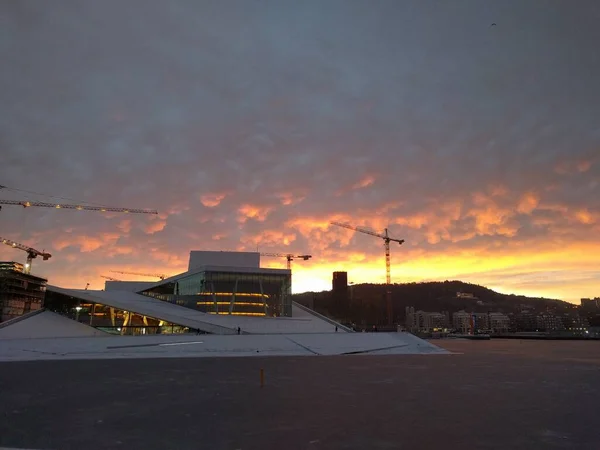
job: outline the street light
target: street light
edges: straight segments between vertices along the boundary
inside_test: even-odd
[[[79,314],[82,308],[82,307],[78,305],[78,306],[75,307],[76,311],[76,321],[79,321]]]

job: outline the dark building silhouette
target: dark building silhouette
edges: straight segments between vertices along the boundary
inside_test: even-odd
[[[332,285],[332,295],[333,305],[338,314],[342,317],[348,313],[349,304],[348,295],[348,281],[347,272],[333,272]]]
[[[332,286],[332,290],[335,295],[337,293],[342,294],[346,294],[348,289],[348,279],[347,272],[343,272],[337,271],[339,272],[333,272]]]

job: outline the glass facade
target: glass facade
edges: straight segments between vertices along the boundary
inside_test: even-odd
[[[54,292],[48,291],[45,303],[47,309],[96,328],[112,334],[127,335],[175,334],[193,332],[201,332],[183,326],[128,311],[122,310],[98,303],[91,303],[77,298]]]
[[[237,272],[203,271],[180,278],[141,292],[145,295],[211,314],[224,314],[254,316],[285,316],[290,317],[292,313],[291,300],[291,273]]]

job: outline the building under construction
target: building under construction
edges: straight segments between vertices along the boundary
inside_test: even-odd
[[[23,264],[15,262],[0,262],[0,323],[22,315],[42,308],[46,289],[47,280],[43,278],[35,276],[25,273]]]

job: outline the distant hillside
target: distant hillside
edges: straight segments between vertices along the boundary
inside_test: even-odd
[[[525,307],[537,312],[545,311],[551,309],[561,313],[573,309],[572,304],[560,300],[501,294],[482,286],[458,281],[445,281],[443,282],[431,282],[400,284],[392,285],[392,301],[394,312],[394,322],[404,323],[405,307],[409,306],[426,311],[448,311],[452,313],[463,309],[476,312],[498,311],[506,313],[517,312]],[[383,323],[386,315],[385,298],[386,286],[379,284],[362,284],[349,287],[346,301],[341,298],[334,298],[331,291],[315,293],[294,294],[294,300],[334,317],[351,322],[373,324]],[[458,292],[472,294],[474,298],[457,297]]]

